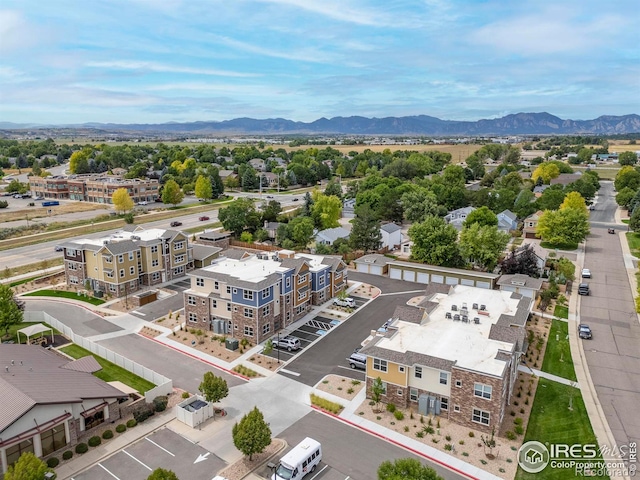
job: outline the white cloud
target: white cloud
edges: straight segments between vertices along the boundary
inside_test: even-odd
[[[130,61],[124,60],[122,61],[96,61],[88,62],[86,66],[94,68],[100,68],[126,70],[136,70],[171,73],[180,73],[200,75],[222,76],[235,77],[257,77],[261,74],[236,72],[223,70],[200,68],[178,66],[146,61]]]

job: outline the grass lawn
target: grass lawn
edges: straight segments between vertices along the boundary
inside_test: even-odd
[[[554,316],[561,318],[568,319],[568,307],[564,306],[556,305],[554,311]]]
[[[32,277],[17,281],[13,282],[9,284],[9,287],[13,287],[21,285],[32,281],[41,277],[37,276],[36,277]]]
[[[575,373],[569,346],[568,333],[568,323],[560,320],[553,320],[550,331],[546,350],[542,366],[542,371],[556,375],[566,379],[576,381]]]
[[[544,443],[583,444],[597,444],[579,389],[568,386],[542,378],[540,378],[524,442],[535,440]],[[536,474],[529,474],[518,468],[515,480],[563,480],[574,477],[574,471],[569,469],[553,469],[548,466],[542,471]],[[573,410],[568,410],[569,402],[572,397]],[[600,476],[591,478],[610,478]]]
[[[626,236],[631,253],[636,257],[640,257],[640,234],[632,232],[627,232]]]
[[[17,331],[24,328],[37,324],[41,323],[49,327],[51,326],[43,322],[24,322],[17,325],[13,325],[9,327],[9,332],[7,336],[4,328],[0,333],[2,341],[12,340],[16,343],[18,343],[17,335]],[[24,335],[21,335],[20,341],[25,342],[26,338]],[[53,334],[59,334],[60,332],[53,328]],[[44,335],[50,335],[50,332],[44,332]]]
[[[578,246],[578,244],[552,244],[548,242],[541,242],[541,247],[548,249],[555,249],[569,251],[576,250]]]
[[[203,231],[207,229],[211,229],[221,227],[223,223],[219,222],[214,222],[216,223],[211,223],[199,225],[198,226],[180,230],[189,233],[195,233]]]
[[[621,219],[622,223],[629,224],[630,220],[628,219],[622,219],[622,221]]]
[[[93,305],[100,305],[106,302],[100,299],[89,296],[82,296],[72,292],[44,289],[46,290],[40,290],[24,294],[26,296],[43,296],[63,298],[67,298],[81,301],[89,303]]]
[[[93,354],[89,351],[75,344],[59,349],[64,353],[76,359],[91,355],[95,358],[103,369],[93,374],[106,382],[119,381],[137,390],[138,392],[143,393],[155,387],[154,384],[124,369],[101,357]]]

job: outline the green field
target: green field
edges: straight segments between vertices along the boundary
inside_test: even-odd
[[[539,382],[533,406],[524,441],[538,441],[544,444],[597,444],[579,389],[541,378]],[[563,480],[575,477],[574,471],[567,469],[554,469],[548,466],[543,471],[536,474],[529,474],[519,468],[516,475],[516,480]],[[610,477],[604,476],[593,476],[589,478],[605,479]],[[572,409],[568,409],[571,401]]]
[[[94,354],[78,345],[73,344],[59,349],[64,353],[76,359],[91,355],[95,358],[103,369],[93,374],[106,382],[119,381],[135,389],[139,392],[143,393],[155,387],[154,384],[116,365],[101,357]]]
[[[24,294],[26,296],[42,296],[51,297],[66,298],[80,301],[89,303],[96,306],[105,303],[105,301],[101,299],[96,298],[89,296],[82,296],[72,292],[44,289],[46,290],[40,290]]]
[[[576,377],[570,350],[568,336],[568,323],[560,320],[553,320],[550,331],[542,367],[542,371],[570,380],[576,381]]]

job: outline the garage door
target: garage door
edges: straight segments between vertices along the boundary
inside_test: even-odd
[[[446,284],[449,285],[458,285],[459,281],[460,280],[456,277],[447,277],[446,280]]]
[[[405,270],[404,273],[404,280],[407,281],[415,282],[415,276],[416,272],[409,270]]]
[[[390,268],[389,273],[390,274],[390,278],[394,279],[398,279],[398,280],[402,279],[402,269],[398,268]]]
[[[470,286],[474,286],[474,280],[470,279],[463,279],[465,278],[461,279],[461,284],[463,285]]]
[[[417,282],[419,283],[428,284],[429,282],[429,274],[427,273],[418,273],[417,276]]]
[[[370,268],[370,273],[376,275],[382,275],[382,267],[378,265],[371,265]]]
[[[368,264],[358,263],[357,266],[357,271],[361,273],[369,273],[369,266]]]
[[[476,282],[476,287],[481,288],[491,289],[491,285],[490,282],[483,282],[480,281]]]

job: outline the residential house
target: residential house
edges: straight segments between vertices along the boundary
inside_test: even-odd
[[[538,198],[539,198],[550,185],[542,184],[544,185],[538,185],[534,187],[533,192],[535,197]]]
[[[193,268],[193,253],[186,234],[177,230],[152,229],[146,230],[139,226],[130,225],[108,237],[97,239],[70,240],[61,244],[64,250],[65,279],[68,285],[77,285],[82,288],[88,282],[93,290],[118,297],[125,296],[137,291],[142,287],[162,283],[184,275]]]
[[[316,244],[331,245],[338,239],[348,239],[350,235],[350,231],[342,227],[338,227],[334,228],[331,228],[316,232],[315,239]]]
[[[511,231],[517,230],[518,223],[516,214],[507,209],[501,212],[497,215],[498,221],[498,229],[507,233]]]
[[[264,172],[265,170],[265,162],[263,159],[259,158],[254,158],[248,161],[252,168],[259,172]]]
[[[373,335],[359,352],[367,356],[366,373],[367,397],[371,396],[372,383],[378,378],[382,380],[383,390],[382,401],[404,409],[412,408],[422,415],[439,415],[466,427],[489,432],[495,427],[498,431],[511,401],[521,357],[524,353],[526,335],[525,326],[533,303],[531,299],[512,292],[482,289],[463,285],[450,286],[433,284],[428,286],[420,308],[402,306],[397,308],[386,329]]]
[[[52,351],[34,345],[8,344],[0,347],[0,392],[0,467],[0,474],[5,472],[10,465],[14,464],[23,453],[29,452],[39,457],[59,456],[64,450],[71,450],[80,437],[103,425],[121,419],[119,403],[129,395],[96,377],[91,373],[102,369],[92,356],[70,361]]]
[[[269,239],[275,240],[277,236],[277,233],[278,229],[282,223],[278,222],[271,222],[265,221],[264,224],[264,229],[266,230]]]
[[[355,211],[354,213],[356,201],[355,199],[347,199],[343,201],[342,217],[345,218],[354,218],[355,216]]]
[[[538,222],[543,213],[540,209],[538,211],[525,218],[523,222],[523,233],[525,238],[537,238],[536,233]]]
[[[280,185],[279,184],[279,177],[277,174],[270,172],[260,173],[261,181],[263,182],[263,186],[267,186],[269,188],[275,188]]]
[[[381,238],[381,248],[388,248],[390,251],[400,247],[402,242],[402,238],[401,227],[393,223],[388,223],[380,226]]]
[[[219,247],[225,250],[229,248],[230,244],[230,240],[231,234],[227,232],[217,231],[211,230],[213,231],[206,231],[196,236],[196,242],[201,244]]]
[[[239,176],[232,170],[221,169],[220,171],[219,169],[219,175],[223,183],[226,183],[227,179],[230,178],[236,178]]]
[[[256,254],[234,248],[223,252],[213,264],[190,273],[191,287],[184,292],[185,302],[185,315],[188,327],[201,328],[229,334],[236,338],[245,338],[253,342],[260,343],[282,328],[305,316],[312,304],[322,304],[346,288],[347,269],[340,257],[295,254],[291,251],[283,250],[269,254],[260,253]]]
[[[454,210],[448,213],[444,218],[446,222],[453,225],[457,230],[461,230],[464,222],[470,213],[476,209],[470,206],[469,207],[465,207]]]
[[[528,275],[518,274],[511,274],[507,275],[502,275],[498,281],[497,284],[502,291],[514,292],[530,299],[535,299],[542,287],[543,280],[540,278],[534,278]]]
[[[537,270],[540,275],[544,272],[548,256],[548,251],[542,248],[538,242],[531,242],[529,243],[524,243],[518,248],[514,252],[516,257],[524,252],[525,248],[531,248],[535,254]]]

